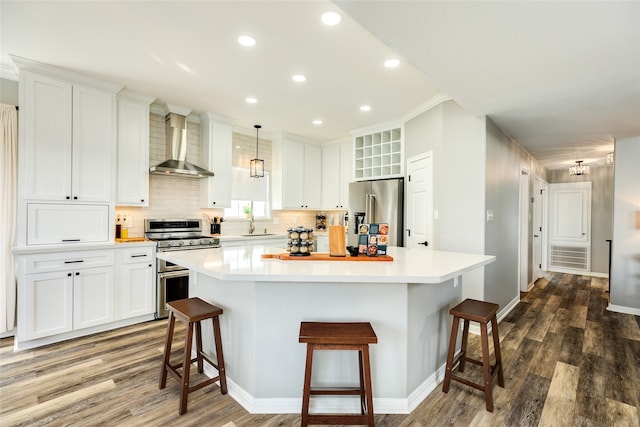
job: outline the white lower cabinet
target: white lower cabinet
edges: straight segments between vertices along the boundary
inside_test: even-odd
[[[99,268],[76,270],[73,276],[73,329],[76,330],[112,322],[114,318],[114,278],[115,266]]]
[[[73,271],[61,271],[56,272],[28,275],[22,277],[18,294],[20,304],[18,315],[18,337],[25,341],[68,332],[73,329]]]
[[[155,308],[155,246],[128,246],[119,248],[15,255],[18,268],[18,314],[16,342],[16,349],[29,348],[141,321],[152,319]]]
[[[118,256],[118,277],[116,281],[116,320],[124,319],[155,313],[155,247],[141,247],[139,248],[129,248],[120,250]]]

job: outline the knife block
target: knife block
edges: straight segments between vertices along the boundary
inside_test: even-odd
[[[346,253],[345,226],[329,226],[328,228],[329,236],[329,255],[333,257],[345,257]]]

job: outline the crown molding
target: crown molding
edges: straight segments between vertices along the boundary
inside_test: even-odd
[[[12,65],[4,64],[0,64],[0,78],[6,79],[8,80],[17,81],[19,80],[18,75],[16,68],[11,66]]]

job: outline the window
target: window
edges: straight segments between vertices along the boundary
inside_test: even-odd
[[[264,178],[250,178],[249,168],[236,167],[232,167],[232,203],[230,208],[225,208],[224,213],[225,218],[243,218],[250,213],[250,206],[253,201],[253,212],[254,218],[266,218],[270,216],[270,196],[269,192],[270,184],[270,174],[266,170]]]

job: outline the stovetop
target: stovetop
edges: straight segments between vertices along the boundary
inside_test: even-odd
[[[179,219],[147,219],[145,222],[145,237],[151,240],[156,241],[158,250],[177,249],[193,249],[213,247],[220,247],[220,241],[218,237],[205,236],[201,234],[201,221],[198,219],[185,220]]]

